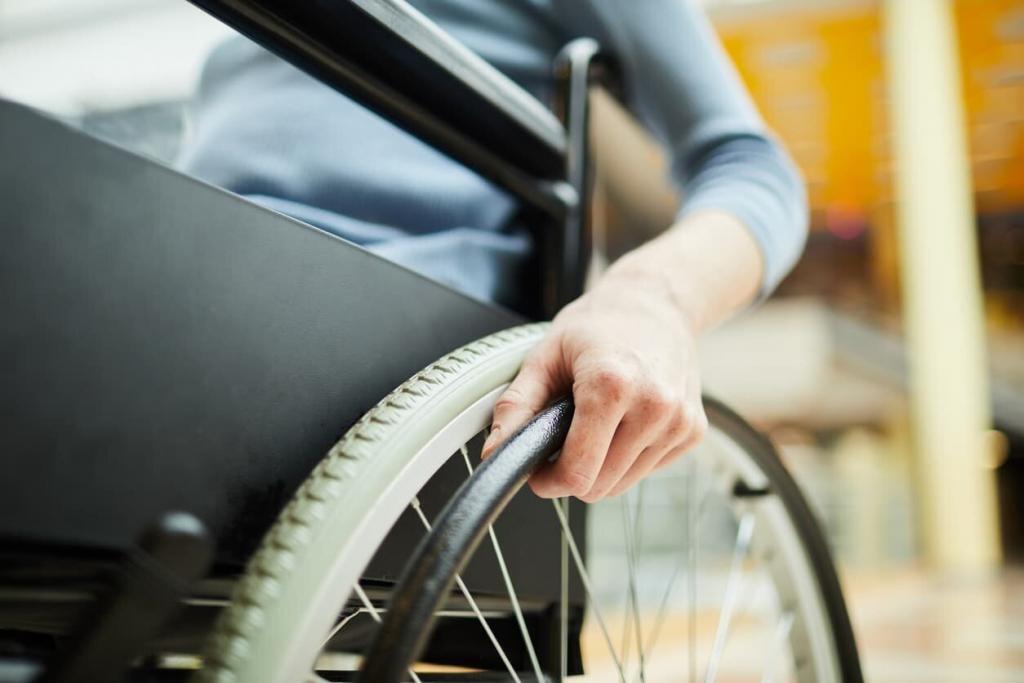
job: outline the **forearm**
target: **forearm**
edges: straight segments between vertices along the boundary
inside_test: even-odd
[[[798,260],[806,239],[808,224],[808,213],[805,186],[799,171],[783,147],[766,134],[745,134],[724,137],[710,143],[687,159],[685,167],[676,169],[676,174],[684,183],[685,200],[679,215],[683,217],[708,210],[725,212],[736,219],[753,239],[762,256],[760,296],[770,294]]]
[[[738,219],[723,211],[701,210],[687,215],[666,232],[616,261],[597,284],[594,295],[653,297],[666,300],[696,333],[708,329],[754,301],[760,289],[764,267],[762,253],[750,232]]]

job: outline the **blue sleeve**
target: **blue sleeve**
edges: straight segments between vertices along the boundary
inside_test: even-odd
[[[692,0],[562,0],[557,10],[572,32],[590,34],[608,45],[619,61],[630,108],[670,154],[673,178],[684,194],[680,217],[701,209],[719,209],[737,217],[754,237],[764,257],[762,296],[770,293],[795,264],[806,242],[808,215],[804,184],[791,158],[766,129],[707,18]]]

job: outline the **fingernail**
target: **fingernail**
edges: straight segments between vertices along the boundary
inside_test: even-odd
[[[500,430],[497,426],[493,426],[490,431],[488,436],[485,441],[481,450],[481,457],[482,459],[486,458],[498,443],[498,437]]]

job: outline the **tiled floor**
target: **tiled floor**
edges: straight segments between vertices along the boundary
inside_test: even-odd
[[[1024,683],[1024,569],[1008,569],[994,576],[969,579],[942,578],[920,570],[909,570],[868,575],[851,575],[846,579],[847,596],[857,631],[867,681],[874,683]]]

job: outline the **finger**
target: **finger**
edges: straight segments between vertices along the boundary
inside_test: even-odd
[[[682,438],[684,408],[681,396],[668,385],[647,381],[635,394],[631,407],[613,441],[607,458],[595,484],[584,498],[584,502],[595,502],[608,495],[623,477],[633,468],[635,463],[648,448],[654,446],[657,451],[664,452]],[[658,462],[653,459],[645,468],[645,472]]]
[[[688,426],[685,436],[676,447],[667,452],[655,466],[654,471],[660,470],[670,465],[680,457],[694,449],[704,438],[708,429],[708,419],[701,403],[692,403],[687,406],[685,419]]]
[[[552,344],[543,344],[532,353],[524,363],[518,375],[497,400],[494,409],[490,432],[483,446],[481,457],[486,458],[493,450],[542,409],[552,400],[555,387],[553,365],[558,362],[556,347]]]
[[[585,502],[593,503],[606,496],[633,467],[638,458],[651,446],[663,436],[667,423],[673,412],[677,413],[681,412],[678,407],[674,410],[666,403],[662,403],[660,399],[644,398],[634,404],[633,410],[627,413],[615,434],[599,474],[589,492],[579,498]],[[653,461],[651,467],[658,461]]]
[[[529,482],[532,490],[540,497],[580,496],[588,493],[598,475],[615,433],[625,413],[631,388],[625,375],[614,371],[601,371],[575,385],[573,389],[575,408],[575,413],[559,460],[533,475]]]
[[[614,497],[623,494],[652,472],[671,450],[664,447],[661,443],[648,446],[636,459],[629,469],[610,489],[604,497]]]
[[[674,402],[668,409],[667,417],[657,423],[657,430],[655,435],[623,475],[609,485],[605,492],[605,496],[616,496],[622,493],[652,471],[667,453],[680,447],[687,437],[691,427],[687,420],[687,412],[684,405]]]

